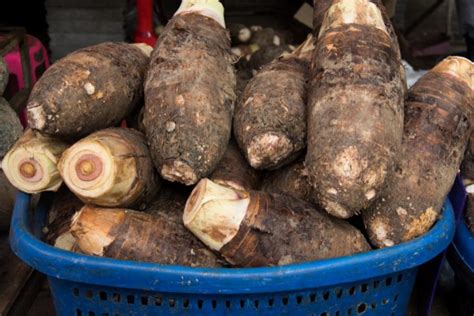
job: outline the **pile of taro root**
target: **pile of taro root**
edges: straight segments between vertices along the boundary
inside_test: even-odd
[[[13,127],[2,129],[3,171],[13,186],[27,193],[57,191],[44,228],[46,241],[58,247],[85,254],[138,261],[205,267],[249,267],[282,265],[350,255],[413,240],[428,232],[442,214],[443,203],[461,166],[473,127],[474,87],[474,64],[463,57],[446,57],[408,90],[395,32],[379,0],[349,0],[319,1],[314,8],[314,30],[304,42],[293,46],[291,33],[263,27],[225,24],[222,4],[217,1],[184,1],[162,32],[154,49],[144,44],[104,43],[75,51],[52,65],[34,86],[27,104],[28,128],[23,134]],[[19,124],[15,115],[1,115],[2,126]],[[467,180],[474,167],[469,165],[473,150],[469,150],[463,169]]]

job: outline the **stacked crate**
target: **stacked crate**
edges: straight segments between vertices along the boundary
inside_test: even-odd
[[[47,20],[49,27],[51,58],[54,61],[77,49],[107,41],[124,41],[123,22],[123,15],[126,3],[126,0],[46,0]]]

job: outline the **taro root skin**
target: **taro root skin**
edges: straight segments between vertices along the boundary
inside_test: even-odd
[[[145,104],[144,123],[151,153],[156,167],[164,179],[189,185],[193,185],[200,179],[210,174],[223,156],[230,138],[235,92],[236,79],[232,64],[234,59],[230,49],[230,40],[224,26],[222,5],[217,1],[197,1],[193,2],[183,1],[181,8],[170,21],[161,35],[153,52],[145,86]]]
[[[411,240],[427,232],[438,218],[444,201],[454,181],[472,130],[474,107],[473,62],[461,57],[448,57],[421,78],[409,91],[405,107],[405,121],[403,145],[399,155],[400,159],[396,168],[396,172],[389,182],[389,190],[376,202],[372,208],[363,213],[364,222],[372,244],[380,248],[390,246]]]

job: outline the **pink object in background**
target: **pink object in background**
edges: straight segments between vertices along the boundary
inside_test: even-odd
[[[23,70],[20,48],[17,45],[17,47],[5,55],[4,59],[8,67],[9,73],[9,81],[5,92],[5,96],[12,97],[19,91],[25,88],[27,81],[25,77],[26,75]],[[46,49],[38,39],[30,35],[26,35],[26,39],[28,47],[28,54],[31,78],[30,77],[31,87],[37,81],[42,74],[50,65]],[[25,128],[27,124],[26,113],[24,109],[20,115],[20,121]]]

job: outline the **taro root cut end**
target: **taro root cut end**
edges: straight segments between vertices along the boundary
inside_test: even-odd
[[[81,251],[87,254],[93,255],[102,256],[105,248],[111,244],[115,240],[117,232],[114,228],[120,225],[125,220],[125,210],[121,209],[103,209],[90,206],[85,206],[73,216],[71,226],[71,233],[75,238]]]
[[[451,74],[464,82],[472,89],[474,89],[474,81],[472,77],[474,70],[474,63],[468,59],[463,57],[457,56],[450,56],[443,60],[432,69],[433,72],[438,72]]]
[[[254,137],[247,150],[247,155],[250,165],[254,168],[259,169],[267,167],[267,163],[271,163],[272,167],[276,167],[290,155],[293,151],[293,144],[287,136],[281,133],[276,133],[268,132]]]
[[[67,145],[49,137],[44,137],[39,134],[31,130],[27,130],[5,156],[2,161],[2,168],[11,184],[20,190],[29,193],[38,193],[44,191],[57,191],[61,184],[62,180],[57,169],[57,161],[62,152],[64,151]]]
[[[195,172],[192,167],[188,164],[180,160],[172,160],[174,161],[169,161],[165,163],[162,167],[160,172],[163,178],[169,181],[174,182],[178,182],[182,183],[186,185],[191,185],[195,184],[198,180],[198,178]]]
[[[217,251],[234,238],[238,232],[241,223],[245,217],[250,200],[248,194],[231,189],[217,184],[208,179],[202,179],[194,189],[186,203],[183,218],[184,225],[197,237],[210,248]]]
[[[339,1],[331,5],[326,14],[318,36],[321,37],[328,29],[340,26],[344,24],[360,24],[374,27],[388,34],[388,31],[386,27],[380,10],[377,5],[367,0],[339,0]]]
[[[176,11],[175,15],[181,14],[192,13],[194,12],[201,15],[206,16],[214,20],[220,24],[224,29],[225,27],[224,12],[224,8],[222,4],[219,0],[182,0],[181,4],[177,11]]]

